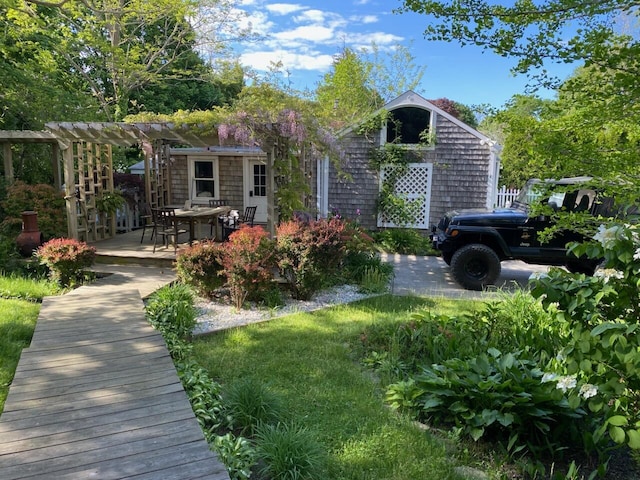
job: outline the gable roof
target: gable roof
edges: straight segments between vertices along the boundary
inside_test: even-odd
[[[392,110],[403,107],[422,107],[432,111],[443,117],[482,141],[486,142],[488,144],[496,144],[493,140],[467,124],[436,106],[418,94],[412,91],[408,91],[387,103],[383,108],[386,110]]]
[[[374,113],[374,115],[381,112],[394,110],[403,107],[421,107],[445,118],[467,132],[479,139],[481,142],[493,147],[499,148],[496,142],[472,127],[446,112],[413,91],[409,90],[387,103],[380,109]],[[340,136],[350,133],[357,127],[353,125],[340,132]]]

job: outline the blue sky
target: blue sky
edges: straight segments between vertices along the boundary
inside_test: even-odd
[[[401,5],[398,0],[302,0],[290,3],[261,0],[240,0],[241,6],[249,15],[247,19],[254,31],[264,36],[261,42],[243,44],[239,51],[241,63],[259,72],[264,72],[271,62],[281,61],[290,75],[294,88],[312,90],[330,68],[333,56],[341,51],[344,46],[357,50],[374,42],[383,50],[398,44],[406,46],[414,57],[416,65],[426,66],[422,81],[416,91],[428,99],[445,97],[467,105],[488,104],[498,108],[515,94],[524,93],[527,82],[526,76],[514,77],[509,70],[514,62],[473,46],[461,47],[458,43],[428,42],[422,36],[428,17],[415,14],[393,14],[393,9]],[[574,70],[570,65],[552,66],[551,71],[561,78],[566,78]],[[540,91],[542,97],[553,98],[553,92]]]

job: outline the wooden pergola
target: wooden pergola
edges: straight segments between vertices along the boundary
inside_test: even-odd
[[[64,188],[68,223],[68,234],[72,238],[88,241],[110,238],[115,235],[115,219],[99,211],[97,206],[102,198],[114,190],[112,146],[130,147],[137,145],[143,150],[145,163],[145,192],[147,201],[152,207],[165,205],[171,198],[169,163],[169,146],[180,145],[195,147],[206,147],[218,141],[216,137],[193,134],[189,129],[166,123],[147,123],[51,122],[45,125],[45,131],[0,131],[6,181],[11,184],[14,180],[12,145],[27,143],[46,143],[52,146],[51,160],[54,174],[54,187]]]
[[[64,189],[65,195],[69,238],[92,241],[114,237],[116,229],[116,220],[98,212],[96,201],[114,190],[112,146],[129,147],[138,145],[144,153],[145,198],[150,207],[160,207],[172,202],[170,160],[170,147],[177,145],[204,148],[220,144],[216,131],[209,134],[196,133],[190,126],[162,123],[84,122],[48,122],[43,131],[0,131],[0,139],[4,160],[4,170],[7,183],[14,181],[13,161],[11,148],[13,144],[30,143],[46,143],[52,146],[51,158],[55,188]],[[267,229],[274,234],[278,213],[275,200],[276,185],[273,166],[275,158],[289,158],[283,142],[276,142],[266,151],[268,184],[267,189]]]

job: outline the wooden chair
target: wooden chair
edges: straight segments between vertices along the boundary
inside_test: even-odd
[[[209,207],[214,208],[228,205],[228,201],[225,199],[209,199]],[[208,220],[210,227],[210,237],[214,239],[214,228],[216,227],[214,218]],[[219,224],[222,224],[224,219],[218,216],[217,220]]]
[[[169,242],[173,243],[175,253],[177,253],[178,238],[180,234],[188,234],[190,230],[182,228],[183,224],[179,222],[175,215],[175,209],[161,208],[155,210],[158,221],[158,225],[156,232],[153,251],[155,254],[156,247],[158,243],[158,238],[162,236],[162,242],[168,249]]]
[[[151,233],[150,240],[153,240],[155,235],[156,235],[158,223],[157,217],[155,212],[147,203],[143,203],[141,208],[142,234],[140,243],[142,243],[144,239],[145,233],[147,229],[151,229]]]
[[[243,215],[238,217],[230,217],[223,225],[223,241],[227,241],[230,234],[239,229],[244,225],[254,226],[254,220],[257,208],[257,206],[245,207],[245,211]]]

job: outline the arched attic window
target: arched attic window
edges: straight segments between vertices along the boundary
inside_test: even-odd
[[[386,127],[386,143],[413,144],[425,143],[431,133],[431,112],[425,109],[416,107],[401,107],[390,111]]]

